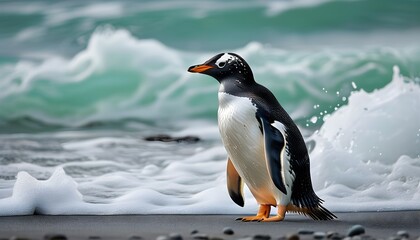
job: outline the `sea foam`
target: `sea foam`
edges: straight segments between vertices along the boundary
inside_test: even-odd
[[[117,134],[110,132],[91,137],[85,132],[81,135],[70,133],[38,136],[41,140],[55,135],[61,143],[63,154],[67,154],[70,159],[74,158],[74,162],[59,162],[49,168],[28,164],[24,167],[34,174],[43,169],[50,176],[45,180],[37,179],[24,172],[19,172],[13,188],[2,192],[3,197],[0,201],[0,215],[53,214],[253,214],[257,208],[257,204],[246,188],[245,195],[245,208],[239,208],[229,198],[226,188],[225,166],[226,153],[220,141],[216,139],[217,129],[214,124],[201,122],[187,128],[173,131],[174,135],[201,133],[205,143],[198,145],[182,145],[167,143],[148,143],[133,137],[127,133]],[[347,104],[328,116],[320,129],[306,140],[315,144],[311,154],[311,170],[314,188],[318,195],[325,200],[325,206],[333,211],[372,211],[420,209],[420,154],[419,149],[420,87],[411,80],[403,78],[395,66],[393,80],[385,87],[369,93],[359,90],[352,93]],[[25,144],[31,148],[41,147],[26,139]],[[9,171],[17,163],[2,166]],[[12,140],[19,140],[21,136],[17,135]],[[206,129],[204,135],[199,125]],[[132,158],[137,154],[138,158]]]
[[[383,88],[368,94],[362,90],[352,93],[347,106],[343,106],[331,115],[327,116],[321,129],[310,138],[317,144],[311,154],[312,158],[312,171],[314,186],[332,207],[339,210],[379,210],[420,209],[420,92],[420,86],[411,81],[406,82],[399,72],[398,67],[394,67],[393,81]]]

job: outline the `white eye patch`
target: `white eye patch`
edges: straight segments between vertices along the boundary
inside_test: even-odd
[[[223,54],[216,62],[216,65],[220,68],[224,68],[222,67],[226,66],[226,64],[231,62],[236,59],[236,57],[231,55],[227,53]]]

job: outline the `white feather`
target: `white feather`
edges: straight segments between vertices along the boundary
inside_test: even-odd
[[[236,59],[236,57],[227,53],[224,53],[216,62],[215,64],[220,68],[222,68],[219,66],[223,66],[226,64],[221,65],[221,63],[229,63],[235,59]]]
[[[288,193],[286,197],[273,183],[268,171],[267,165],[264,152],[264,142],[256,116],[257,109],[250,99],[245,97],[238,97],[223,92],[219,92],[219,102],[218,119],[219,129],[223,143],[232,162],[238,172],[256,199],[259,204],[264,204],[279,205],[277,204],[287,205],[290,200],[292,178],[289,177],[289,164],[287,160],[281,156],[282,162],[282,169],[287,169],[287,171],[282,171],[282,175]],[[282,123],[274,123],[276,128]],[[284,125],[282,130],[278,129],[284,134]],[[281,154],[284,155],[284,149]]]

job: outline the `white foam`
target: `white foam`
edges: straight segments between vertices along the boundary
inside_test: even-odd
[[[59,214],[63,208],[79,208],[78,204],[82,203],[82,195],[78,192],[76,183],[70,177],[66,176],[62,169],[57,169],[51,177],[51,178],[45,181],[39,181],[25,172],[20,172],[17,177],[17,180],[14,186],[12,197],[0,200],[0,215],[21,215],[32,214],[36,212],[43,214],[51,214],[55,213]]]
[[[296,1],[271,1],[266,4],[268,4],[267,15],[270,16],[274,16],[292,9],[304,8],[308,8],[324,4],[325,3],[330,2],[330,0],[300,0]]]
[[[74,161],[57,163],[56,167],[25,163],[14,163],[2,166],[2,175],[9,175],[18,170],[26,171],[43,179],[53,174],[48,180],[38,180],[24,172],[18,173],[12,191],[10,187],[10,181],[1,181],[0,215],[21,215],[37,213],[46,214],[164,214],[176,213],[195,214],[254,214],[257,208],[256,202],[246,188],[245,195],[246,208],[237,207],[230,199],[226,189],[225,169],[226,165],[226,153],[218,138],[218,130],[215,124],[195,122],[188,127],[173,133],[181,135],[185,134],[200,135],[204,140],[203,144],[182,145],[157,143],[146,143],[130,135],[126,136],[117,135],[113,136],[111,132],[101,134],[93,139],[90,134],[73,132],[58,134],[64,151],[59,159],[74,159]],[[311,155],[311,170],[314,187],[319,196],[325,200],[326,207],[334,211],[387,210],[420,209],[420,121],[420,86],[400,76],[398,68],[394,68],[394,79],[383,88],[370,93],[360,90],[351,94],[348,105],[342,107],[328,117],[320,130],[308,139],[316,143]],[[35,149],[43,146],[27,139],[24,145],[19,138],[28,139],[26,135],[9,136],[11,141],[19,141],[17,145]],[[55,147],[51,153],[38,153],[40,158],[50,158],[49,154],[55,154]],[[47,139],[51,136],[46,133],[37,137],[41,139]],[[72,171],[73,178],[66,174],[62,168]],[[200,126],[206,126],[205,132]],[[133,160],[132,156],[140,156]]]
[[[2,184],[2,196],[6,198],[0,199],[0,215],[21,215],[37,213],[46,214],[169,214],[173,213],[190,214],[253,214],[257,208],[256,202],[246,188],[245,195],[246,208],[237,207],[229,198],[226,188],[225,166],[226,153],[220,142],[216,141],[216,145],[203,148],[206,144],[195,147],[191,145],[184,145],[182,149],[172,144],[151,143],[145,153],[139,152],[139,141],[125,137],[121,139],[117,137],[100,137],[95,139],[66,142],[61,143],[65,150],[93,159],[90,161],[62,163],[48,180],[38,180],[23,171],[19,173],[13,188],[13,193],[9,192],[6,184]],[[352,93],[347,106],[343,106],[327,118],[320,130],[309,139],[315,141],[315,147],[311,154],[311,170],[314,187],[319,196],[325,200],[326,207],[333,211],[388,210],[420,209],[420,125],[416,119],[420,119],[420,86],[403,79],[395,67],[393,80],[385,87],[369,94],[362,90]],[[97,176],[73,178],[65,174],[63,168],[114,169]],[[5,165],[3,171],[25,170],[40,176],[51,174],[53,169],[32,164],[16,165]],[[138,154],[144,157],[154,155],[154,151],[161,153],[140,165],[133,165],[132,160],[125,159],[125,154]],[[177,133],[195,134],[203,131],[196,125],[192,124],[190,128]],[[218,131],[214,126],[206,131],[214,141]],[[73,136],[87,136],[74,133],[60,134],[60,137]],[[116,159],[112,161],[104,160],[110,157]],[[166,151],[169,155],[162,155]]]
[[[124,14],[124,7],[122,3],[116,2],[105,2],[103,3],[95,3],[84,6],[77,7],[73,9],[63,6],[57,5],[53,8],[46,8],[45,14],[46,16],[46,24],[53,26],[59,25],[70,20],[80,18],[84,18],[103,19],[119,17]]]
[[[319,132],[311,136],[316,145],[311,154],[312,160],[312,171],[314,187],[333,209],[342,211],[349,210],[419,209],[420,209],[420,140],[419,136],[420,124],[420,87],[412,82],[406,82],[399,74],[398,68],[394,67],[393,81],[383,88],[368,94],[362,90],[352,93],[347,106],[343,106],[326,119]]]

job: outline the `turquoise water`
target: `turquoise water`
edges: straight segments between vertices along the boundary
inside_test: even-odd
[[[60,166],[77,183],[85,201],[104,203],[133,192],[139,186],[164,194],[171,199],[195,196],[205,190],[211,190],[211,185],[200,185],[187,193],[175,186],[173,191],[163,189],[154,181],[148,187],[141,182],[148,174],[144,169],[152,168],[158,172],[156,181],[166,177],[165,169],[174,167],[195,176],[191,181],[210,181],[223,182],[225,153],[217,134],[217,82],[209,77],[185,72],[190,65],[201,63],[219,52],[229,51],[238,53],[248,61],[258,82],[268,87],[298,124],[310,146],[323,143],[313,135],[321,131],[333,135],[334,124],[324,122],[329,116],[338,116],[337,110],[358,114],[357,106],[363,106],[363,101],[351,105],[349,99],[353,93],[367,93],[379,110],[370,114],[388,119],[396,119],[396,115],[407,114],[409,120],[395,133],[396,139],[411,139],[388,159],[381,154],[400,140],[388,140],[385,129],[400,128],[396,124],[374,119],[366,121],[381,128],[369,136],[380,139],[381,144],[358,142],[368,146],[352,157],[364,162],[377,161],[397,166],[408,157],[411,161],[408,168],[418,165],[420,150],[420,113],[414,110],[406,110],[406,105],[420,110],[420,96],[406,94],[405,90],[389,90],[392,81],[398,78],[394,65],[406,84],[413,84],[415,93],[420,80],[420,1],[367,0],[353,1],[308,0],[286,1],[65,1],[0,1],[0,196],[4,198],[11,196],[18,172],[25,170],[38,179],[46,179]],[[183,145],[184,151],[173,145],[144,143],[143,137],[158,133],[199,135],[203,141],[194,145]],[[190,169],[179,162],[192,156],[221,166],[204,180],[198,168]],[[316,182],[319,192],[332,181],[372,196],[376,196],[361,186],[337,181],[338,175],[332,175],[330,180],[317,168],[323,182]],[[117,178],[106,183],[107,177],[120,174],[125,181],[133,181],[138,184],[121,187]],[[410,200],[417,200],[418,177],[413,177],[407,191],[413,191]],[[370,127],[349,124],[344,126],[369,133]],[[370,184],[393,181],[376,177]],[[128,207],[125,213],[145,211]],[[343,190],[343,196],[349,198],[354,195]],[[316,161],[323,161],[319,155],[312,153]],[[186,208],[185,212],[196,213],[195,208]],[[342,146],[333,146],[333,151],[340,152]],[[347,205],[337,210],[355,209]],[[399,198],[395,190],[390,198]],[[164,213],[174,211],[170,209],[155,212]],[[396,106],[390,110],[383,105]],[[142,201],[140,196],[132,198]],[[406,137],[412,131],[415,135]],[[382,115],[374,115],[384,110]],[[331,196],[327,190],[325,197]]]
[[[126,1],[88,2],[82,1],[60,2],[41,1],[15,2],[1,2],[0,19],[0,67],[1,85],[0,126],[3,131],[20,131],[24,129],[91,125],[98,122],[107,123],[130,120],[149,123],[195,118],[204,118],[214,121],[217,107],[215,95],[216,83],[209,78],[186,75],[185,70],[189,65],[202,61],[219,52],[234,51],[244,55],[253,68],[257,79],[274,91],[283,105],[291,112],[297,111],[295,118],[304,127],[308,119],[324,111],[330,113],[345,103],[354,85],[369,92],[382,87],[389,81],[392,74],[392,66],[398,65],[402,74],[414,79],[419,76],[420,48],[418,41],[420,34],[420,4],[416,1],[380,1],[305,1],[253,2],[234,1],[227,3],[212,1],[199,2],[191,1]]]

